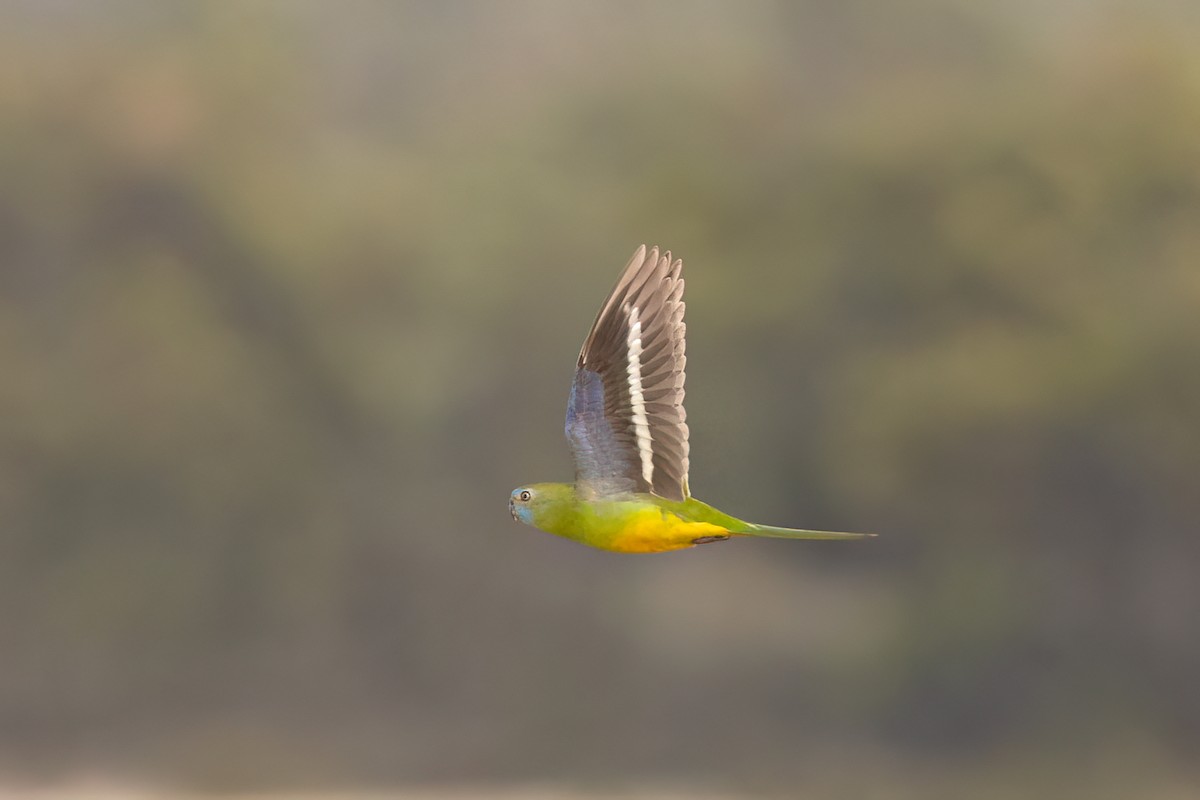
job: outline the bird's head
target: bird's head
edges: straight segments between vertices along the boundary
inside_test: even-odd
[[[533,489],[528,487],[520,487],[513,490],[510,496],[509,507],[510,513],[514,520],[529,525],[533,525],[532,518],[533,512],[532,505],[535,497]]]
[[[538,522],[545,522],[548,516],[554,516],[554,510],[561,507],[564,500],[573,495],[573,486],[569,484],[551,484],[531,484],[514,489],[510,494],[509,509],[514,520],[536,527],[543,527]]]

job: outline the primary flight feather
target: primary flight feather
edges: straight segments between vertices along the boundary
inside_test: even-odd
[[[576,464],[575,483],[538,483],[517,488],[510,496],[510,511],[515,520],[582,543],[607,550],[634,553],[664,552],[743,535],[801,539],[855,539],[870,535],[760,526],[731,517],[692,497],[688,485],[689,450],[684,395],[686,361],[682,261],[643,245],[634,254],[598,314],[580,352],[568,403],[565,432]]]

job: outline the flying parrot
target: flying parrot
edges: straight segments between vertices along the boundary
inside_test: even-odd
[[[578,357],[566,415],[565,431],[576,467],[575,483],[536,483],[519,487],[510,494],[509,509],[514,520],[596,548],[625,553],[664,552],[746,536],[804,539],[858,539],[871,534],[814,531],[759,525],[736,519],[691,496],[688,481],[689,459],[688,428],[683,404],[686,361],[682,261],[643,245],[638,248],[600,309]]]

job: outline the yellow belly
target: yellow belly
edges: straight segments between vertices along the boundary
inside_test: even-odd
[[[609,548],[617,552],[634,553],[646,553],[663,552],[691,547],[695,544],[695,540],[707,537],[728,537],[728,530],[710,523],[686,521],[665,510],[650,508],[631,516],[612,539]]]

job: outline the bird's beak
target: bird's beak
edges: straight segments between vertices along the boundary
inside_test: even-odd
[[[509,506],[510,514],[514,521],[519,521],[516,513],[515,506],[515,502],[510,498]]]

